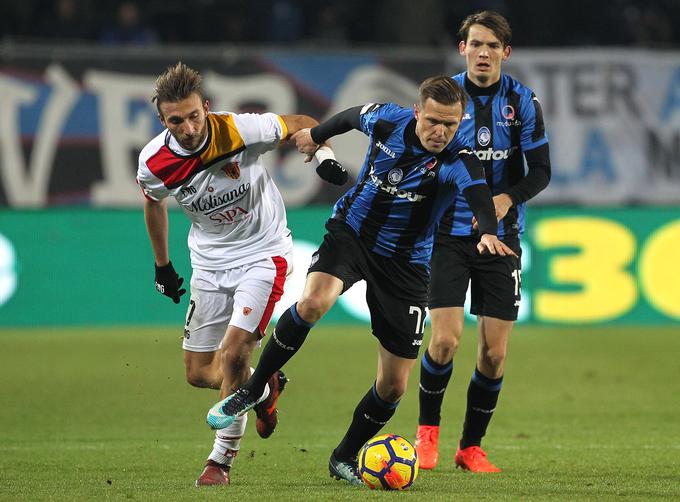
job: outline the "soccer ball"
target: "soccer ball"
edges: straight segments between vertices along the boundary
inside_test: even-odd
[[[366,443],[358,454],[358,468],[364,483],[372,489],[397,490],[403,490],[412,485],[418,475],[419,463],[416,451],[413,445],[403,437],[392,434],[385,434],[373,438]]]

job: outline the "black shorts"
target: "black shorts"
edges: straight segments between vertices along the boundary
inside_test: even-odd
[[[360,240],[352,228],[343,222],[332,219],[326,223],[327,232],[320,247],[314,254],[308,272],[324,272],[343,280],[343,293],[359,280],[365,280],[367,285],[366,300],[371,316],[371,325],[373,334],[385,349],[397,356],[412,359],[417,358],[423,337],[426,311],[429,275],[426,266],[411,263],[403,258],[385,257],[369,250]]]
[[[484,254],[480,255],[476,247],[478,242],[478,238],[437,235],[435,242],[431,265],[432,280],[430,284],[429,301],[429,308],[456,307],[464,306],[468,284],[471,284],[471,300],[470,313],[474,315],[482,315],[504,320],[516,321],[521,297],[521,249],[518,237],[510,237],[503,240],[519,257]]]

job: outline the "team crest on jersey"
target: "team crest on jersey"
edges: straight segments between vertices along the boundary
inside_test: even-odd
[[[234,162],[227,163],[222,169],[229,178],[234,179],[238,179],[240,176],[240,166],[238,161],[232,161]]]
[[[390,184],[395,185],[399,183],[403,178],[403,171],[399,168],[393,168],[388,172],[387,179]]]
[[[515,116],[515,111],[513,106],[509,105],[505,105],[502,109],[502,116],[507,120],[514,120]]]
[[[243,307],[243,314],[244,316],[248,316],[252,311],[252,308],[248,307]]]
[[[489,129],[485,126],[483,126],[478,130],[477,135],[477,141],[479,145],[483,147],[488,145],[490,143],[491,139],[491,134]]]

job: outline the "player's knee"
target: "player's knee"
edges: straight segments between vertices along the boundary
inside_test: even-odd
[[[507,355],[507,349],[504,347],[490,347],[482,352],[481,356],[486,366],[493,369],[497,371],[502,369],[504,365]]]
[[[390,403],[395,403],[400,400],[403,395],[405,394],[407,386],[407,382],[405,381],[403,382],[395,382],[385,383],[379,390],[379,397],[384,401]]]
[[[428,352],[431,358],[438,364],[446,364],[452,360],[458,349],[459,343],[459,338],[453,336],[443,337],[435,337],[433,336],[428,348]]]
[[[305,296],[297,302],[296,309],[299,316],[305,321],[311,324],[317,322],[324,314],[330,308],[323,299],[317,296]]]

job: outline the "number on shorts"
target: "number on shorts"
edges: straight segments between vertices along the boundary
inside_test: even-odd
[[[417,314],[417,317],[415,333],[416,335],[420,335],[424,333],[425,327],[425,314],[424,309],[418,306],[411,305],[409,309],[409,314]]]
[[[195,310],[196,304],[195,302],[192,298],[190,301],[190,306],[188,311],[186,320],[185,327],[188,327]]]
[[[519,296],[519,292],[521,285],[521,270],[517,269],[515,269],[511,274],[515,281],[515,296]]]

